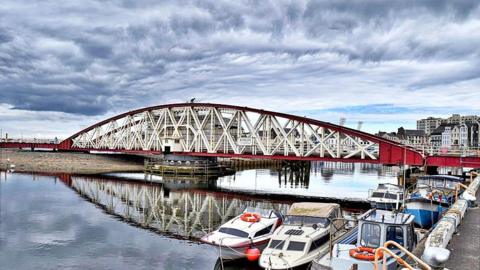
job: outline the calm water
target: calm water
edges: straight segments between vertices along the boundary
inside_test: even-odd
[[[276,200],[274,196],[261,196],[265,194],[294,194],[308,197],[365,198],[369,188],[374,188],[378,182],[395,182],[395,172],[384,168],[361,165],[336,167],[325,164],[316,167],[312,166],[311,173],[302,174],[283,169],[251,169],[238,172],[234,175],[199,183],[188,179],[163,179],[157,176],[152,177],[141,174],[117,174],[106,176],[40,176],[21,174],[1,173],[0,190],[0,269],[198,269],[215,269],[218,251],[213,247],[199,243],[197,239],[239,213],[247,206],[273,207],[285,212],[292,200]],[[225,269],[258,269],[255,264],[238,262]]]

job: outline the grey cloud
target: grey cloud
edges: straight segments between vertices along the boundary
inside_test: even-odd
[[[7,31],[0,28],[0,44],[2,43],[6,43],[11,41],[12,39],[13,41],[13,38]]]
[[[303,99],[302,104],[309,104],[309,91],[316,91],[329,102],[338,102],[337,98],[329,96],[332,89],[341,88],[351,96],[364,88],[401,92],[410,90],[429,92],[431,87],[469,81],[474,84],[478,76],[475,64],[480,52],[480,37],[478,32],[469,32],[464,29],[478,29],[475,18],[480,16],[480,10],[478,1],[353,1],[349,0],[331,1],[211,1],[207,0],[183,1],[95,1],[91,0],[74,3],[47,1],[37,4],[35,10],[28,8],[31,1],[11,1],[4,2],[6,9],[0,10],[0,17],[7,30],[0,28],[0,103],[6,103],[17,109],[37,111],[54,111],[89,116],[106,114],[164,102],[187,100],[189,96],[198,95],[206,101],[228,99],[250,101],[255,98],[266,99],[279,93],[289,98],[295,93],[304,93],[293,97]],[[455,68],[446,73],[434,67],[454,63]],[[389,93],[377,98],[390,99]],[[321,106],[312,101],[309,106]]]

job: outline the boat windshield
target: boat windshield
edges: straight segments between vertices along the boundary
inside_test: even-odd
[[[448,176],[443,177],[439,176],[440,177],[422,177],[417,179],[417,186],[422,185],[426,185],[431,187],[440,188],[455,189],[455,185],[459,182],[461,182],[461,181],[454,177],[446,177]]]
[[[226,234],[227,234],[243,238],[247,238],[249,235],[248,233],[238,229],[226,227],[221,227],[219,230],[219,232]]]
[[[260,215],[265,218],[271,218],[276,216],[274,214],[273,216],[273,211],[271,209],[267,209],[252,207],[246,207],[246,210],[245,208],[244,213],[248,212],[251,213],[256,213]]]
[[[397,194],[395,193],[391,193],[385,192],[387,193],[377,192],[373,192],[371,196],[373,198],[382,198],[393,199],[397,199]],[[403,194],[399,194],[399,199],[403,199]]]
[[[380,244],[381,233],[381,229],[380,225],[371,223],[365,223],[362,225],[361,232],[361,238],[360,242],[361,246],[372,247],[377,248]]]
[[[284,224],[293,225],[303,225],[301,226],[307,225],[311,225],[316,224],[322,226],[320,227],[325,227],[329,225],[330,221],[325,217],[315,217],[307,216],[287,215],[284,220]]]

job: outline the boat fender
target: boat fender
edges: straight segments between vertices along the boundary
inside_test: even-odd
[[[358,247],[349,250],[349,255],[354,258],[361,260],[370,261],[374,261],[375,259],[375,253],[376,249],[368,247]],[[383,257],[383,252],[380,252],[379,254],[379,258],[377,259],[382,259]]]
[[[250,261],[257,261],[259,259],[260,255],[260,250],[258,248],[254,247],[248,247],[250,248],[246,248],[245,252],[247,260]]]

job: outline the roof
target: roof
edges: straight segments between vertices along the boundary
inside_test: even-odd
[[[405,131],[405,135],[408,136],[424,136],[425,134],[426,133],[422,130],[414,130],[406,129]]]
[[[441,124],[441,125],[437,127],[434,131],[431,132],[431,135],[439,135],[443,133],[446,127],[452,127],[456,125],[454,124]]]
[[[336,209],[340,208],[339,204],[333,203],[312,203],[304,202],[300,203],[293,203],[287,213],[287,215],[296,216],[300,216],[321,217],[328,217],[330,213]]]
[[[408,224],[412,222],[414,218],[414,216],[409,214],[403,213],[398,213],[391,211],[382,210],[376,209],[371,209],[361,216],[359,219],[363,221],[368,221],[377,223],[396,224]]]

